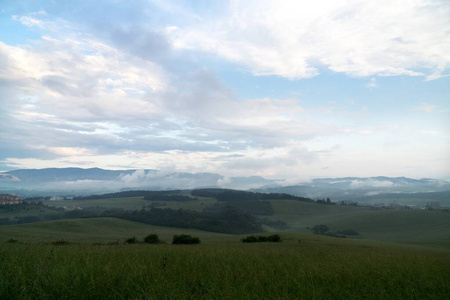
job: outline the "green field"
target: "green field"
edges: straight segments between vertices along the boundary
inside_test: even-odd
[[[92,218],[57,220],[5,226],[0,226],[0,299],[448,299],[450,295],[450,279],[449,214],[439,211],[371,210],[366,208],[316,204],[306,202],[277,200],[272,202],[275,215],[271,217],[284,220],[292,227],[280,233],[283,239],[281,243],[244,244],[240,240],[246,236],[215,233],[192,229],[156,226],[114,218]],[[356,229],[362,237],[344,239],[311,234],[305,227],[324,223],[332,230]],[[181,234],[189,234],[200,238],[202,244],[185,246],[171,245],[172,236]],[[134,236],[141,241],[150,233],[157,233],[163,245],[124,244],[125,240]],[[209,205],[214,200],[202,199],[188,204]],[[57,240],[66,240],[70,245],[53,245]],[[420,246],[391,243],[385,241],[415,244]],[[11,239],[19,241],[15,243],[6,242]]]
[[[391,242],[424,245],[450,248],[450,213],[441,211],[417,210],[392,209],[382,210],[375,210],[363,207],[328,205],[295,201],[271,201],[275,212],[273,218],[285,221],[289,226],[289,231],[293,231],[305,233],[312,232],[305,228],[320,224],[325,224],[330,227],[330,231],[335,231],[347,229],[353,229],[360,233],[359,238],[370,239]]]
[[[174,234],[191,234],[199,237],[204,241],[209,241],[213,242],[219,240],[223,241],[229,239],[236,240],[235,236],[192,229],[180,228],[161,227],[113,218],[89,218],[87,219],[76,219],[40,222],[16,225],[0,226],[0,242],[10,239],[14,239],[23,242],[47,242],[62,239],[77,243],[104,243],[113,242],[118,240],[122,242],[126,239],[135,236],[138,238],[142,238],[151,233],[157,233],[163,241],[170,242]]]
[[[282,234],[284,241],[279,243],[242,244],[237,236],[229,236],[207,233],[195,232],[202,240],[202,244],[187,246],[165,244],[159,245],[119,245],[115,246],[80,244],[58,246],[41,243],[10,244],[0,243],[0,299],[447,299],[450,294],[450,251],[444,250],[342,239],[294,233]],[[181,229],[148,228],[164,237]],[[144,228],[134,225],[128,234],[144,234]],[[115,226],[126,225],[114,220],[98,220]],[[76,240],[77,234],[66,235]],[[90,227],[91,223],[76,225]],[[82,223],[88,220],[73,220]]]

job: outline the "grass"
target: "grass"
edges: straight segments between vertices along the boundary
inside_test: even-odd
[[[214,242],[218,240],[226,240],[235,237],[230,235],[208,232],[192,229],[164,227],[156,226],[114,218],[89,218],[87,219],[73,219],[32,223],[16,225],[0,226],[0,242],[10,239],[14,239],[23,242],[41,242],[52,241],[58,239],[64,239],[78,243],[112,242],[118,240],[122,242],[127,238],[134,236],[141,239],[150,233],[157,232],[162,240],[170,242],[174,234],[188,234],[200,237],[202,241],[209,241]]]
[[[344,206],[332,205],[322,205],[311,203],[288,201],[272,201],[275,214],[273,218],[285,221],[290,227],[289,231],[293,231],[305,233],[311,233],[307,228],[319,224],[325,224],[330,227],[330,231],[335,231],[347,229],[353,229],[360,233],[360,238],[391,242],[423,245],[450,248],[450,213],[439,211],[394,209],[384,210],[374,210],[363,207]]]
[[[450,251],[374,243],[362,241],[335,239],[327,237],[289,233],[282,236],[285,240],[281,243],[242,244],[235,236],[232,241],[211,240],[196,246],[156,245],[136,245],[96,246],[83,244],[58,246],[38,243],[12,244],[0,244],[0,299],[303,299],[448,299],[450,288],[448,281],[450,274]]]
[[[82,208],[93,208],[97,207],[109,209],[116,208],[120,208],[128,210],[133,210],[140,209],[144,206],[150,205],[151,201],[144,200],[143,197],[132,197],[128,198],[110,198],[104,199],[82,200],[56,200],[58,201],[47,200],[42,202],[46,205],[61,207],[64,206],[78,206]]]
[[[46,205],[57,206],[61,207],[64,206],[77,206],[83,208],[95,208],[97,207],[107,209],[118,208],[128,210],[136,210],[140,209],[144,206],[148,206],[155,202],[146,200],[142,197],[131,197],[127,198],[111,198],[103,199],[81,200],[60,200],[56,201],[48,200],[42,202]],[[200,211],[206,207],[215,203],[216,199],[202,197],[198,197],[198,200],[192,199],[194,200],[186,202],[164,201],[156,201],[156,202],[165,204],[164,208],[180,209],[178,208]]]

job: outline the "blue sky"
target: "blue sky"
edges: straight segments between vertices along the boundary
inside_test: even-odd
[[[0,117],[2,121],[0,152],[0,170],[54,167],[98,167],[112,169],[156,169],[166,171],[219,173],[225,176],[246,176],[257,175],[291,184],[319,177],[368,176],[400,176],[450,179],[450,2],[446,1],[301,1],[7,1],[0,4]]]

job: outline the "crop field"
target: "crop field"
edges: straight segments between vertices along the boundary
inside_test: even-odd
[[[147,245],[143,244],[127,245],[92,245],[84,243],[59,246],[41,243],[1,243],[0,248],[0,299],[223,299],[447,299],[450,294],[450,252],[446,250],[402,246],[308,235],[286,234],[282,243],[242,244],[238,236],[210,239],[199,245]]]

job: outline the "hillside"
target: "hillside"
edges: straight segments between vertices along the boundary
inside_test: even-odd
[[[114,218],[90,218],[88,219],[77,219],[40,222],[16,225],[0,226],[0,242],[13,239],[23,242],[38,242],[53,241],[61,239],[67,240],[71,242],[86,243],[102,242],[106,243],[118,240],[122,242],[126,239],[134,236],[142,238],[151,233],[157,233],[161,239],[170,242],[174,234],[189,234],[197,236],[202,239],[200,240],[213,242],[218,240],[227,239],[230,235],[217,233],[213,233],[192,229],[156,226]]]
[[[450,248],[450,213],[443,211],[392,209],[379,209],[375,210],[364,207],[351,206],[323,205],[314,203],[287,201],[272,201],[274,212],[273,218],[279,219],[287,223],[290,231],[294,231],[306,233],[311,232],[307,227],[311,227],[318,224],[324,224],[330,227],[330,231],[334,231],[350,229],[356,230],[360,234],[358,238],[370,239],[390,242],[427,245],[445,247]]]

